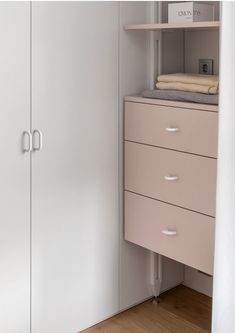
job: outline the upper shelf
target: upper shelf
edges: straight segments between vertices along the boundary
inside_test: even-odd
[[[180,23],[173,23],[175,24],[169,23],[149,24],[145,24],[127,25],[123,28],[126,30],[142,30],[147,31],[168,30],[173,30],[177,29],[188,30],[204,30],[219,29],[220,23],[219,21],[208,21],[206,22],[200,22]]]

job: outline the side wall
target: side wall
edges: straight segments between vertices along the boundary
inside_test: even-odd
[[[146,23],[148,14],[148,2],[120,2],[120,26],[119,59],[119,108],[120,114],[119,119],[120,129],[119,127],[120,139],[119,154],[120,158],[119,162],[120,178],[121,183],[120,194],[120,284],[120,310],[127,308],[151,296],[151,291],[149,287],[150,279],[150,260],[149,251],[140,247],[124,241],[123,236],[124,232],[123,225],[123,151],[123,100],[125,95],[132,94],[137,94],[148,87],[147,65],[148,59],[148,45],[145,32],[128,32],[123,30],[124,24]]]

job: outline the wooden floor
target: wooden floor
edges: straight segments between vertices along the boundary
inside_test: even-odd
[[[211,312],[212,302],[210,298],[193,290],[183,286],[179,286],[167,292],[166,292],[161,295],[161,301],[159,305],[153,304],[150,300],[126,311],[87,330],[83,331],[83,333],[195,333],[193,332],[202,333],[210,332],[211,324]]]

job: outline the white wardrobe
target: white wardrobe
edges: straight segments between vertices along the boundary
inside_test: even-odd
[[[117,109],[118,105],[117,86],[117,8],[118,4],[52,3],[20,3],[0,3],[1,75],[1,154],[2,158],[1,181],[1,211],[0,250],[1,262],[0,333],[24,333],[31,332],[76,332],[119,310],[118,255],[119,228],[118,217],[118,134]],[[31,145],[29,140],[33,140],[31,152],[21,151]],[[87,25],[87,17],[91,18],[92,26]],[[33,135],[34,128],[42,133],[37,132]],[[23,133],[27,130],[33,134]]]

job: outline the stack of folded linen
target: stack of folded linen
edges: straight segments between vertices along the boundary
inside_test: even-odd
[[[186,73],[176,73],[172,74],[159,75],[156,87],[161,90],[174,90],[190,92],[201,93],[210,95],[214,95],[218,94],[219,86],[219,77],[216,75],[191,74]]]

